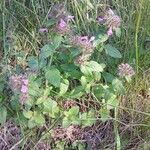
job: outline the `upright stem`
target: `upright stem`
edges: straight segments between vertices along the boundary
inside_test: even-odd
[[[118,107],[116,107],[115,110],[115,115],[114,113],[115,117],[114,128],[115,136],[116,146],[116,150],[120,150],[121,148],[120,138],[118,130],[118,121],[117,123],[118,117]]]
[[[6,34],[5,36],[6,32],[5,34],[6,30],[5,19],[5,0],[3,0],[2,3],[2,15],[3,29],[3,46],[4,58],[3,56],[4,59],[2,60],[6,60],[7,55],[6,46]]]
[[[138,34],[140,26],[141,17],[142,13],[142,9],[143,3],[145,1],[141,0],[140,0],[139,4],[140,6],[139,7],[139,11],[137,12],[139,12],[137,20],[136,28],[135,37],[135,45],[136,59],[136,71],[138,77],[139,69],[139,54],[138,41]],[[137,77],[136,78],[137,80]]]

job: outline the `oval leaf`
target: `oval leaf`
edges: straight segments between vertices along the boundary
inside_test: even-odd
[[[53,54],[54,50],[54,49],[53,45],[45,44],[47,45],[45,45],[42,47],[40,57],[44,59],[47,58]]]
[[[122,58],[122,56],[120,52],[114,47],[109,44],[108,44],[106,45],[105,46],[106,54],[114,58]]]
[[[2,106],[0,110],[0,124],[4,124],[6,121],[7,114],[7,110],[6,107]]]
[[[47,71],[46,70],[45,76],[49,83],[56,87],[60,87],[60,82],[61,78],[60,73],[58,69],[52,68],[54,69],[51,69]]]

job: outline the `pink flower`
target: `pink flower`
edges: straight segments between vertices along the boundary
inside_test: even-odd
[[[112,27],[110,27],[107,32],[107,35],[110,36],[113,34]]]
[[[41,33],[48,33],[48,29],[46,28],[40,28],[39,31]]]
[[[108,13],[108,14],[114,16],[112,15],[116,15],[115,14],[113,10],[109,8]]]
[[[67,23],[62,19],[60,19],[59,26],[61,28],[65,28],[67,25]]]
[[[22,93],[27,93],[28,91],[28,87],[24,85],[22,85],[21,90]]]
[[[103,16],[99,16],[98,18],[97,16],[97,21],[101,24],[105,23],[106,22],[106,18]]]
[[[69,15],[67,17],[67,21],[74,21],[74,18],[76,17]]]
[[[25,84],[23,85],[28,85],[28,80],[27,79],[23,79],[22,82]]]
[[[80,37],[81,41],[88,42],[88,36],[82,36]]]

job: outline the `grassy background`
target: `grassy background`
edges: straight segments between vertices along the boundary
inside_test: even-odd
[[[111,38],[109,42],[111,43],[121,51],[123,55],[122,59],[118,61],[111,61],[106,58],[107,63],[111,72],[115,73],[116,67],[120,62],[128,62],[132,64],[137,72],[137,76],[135,81],[130,84],[126,85],[127,92],[126,96],[121,99],[119,113],[119,119],[126,125],[126,129],[130,134],[130,138],[124,139],[124,133],[121,132],[122,138],[121,136],[122,141],[127,141],[132,143],[132,139],[133,140],[140,137],[142,143],[139,143],[139,145],[144,144],[143,148],[147,146],[144,142],[149,140],[150,130],[150,93],[149,89],[150,77],[150,73],[149,69],[150,65],[150,14],[149,16],[150,8],[150,0],[134,0],[136,1],[128,0],[84,0],[80,1],[76,0],[67,0],[63,1],[59,0],[54,0],[50,2],[46,0],[10,0],[2,0],[0,3],[0,14],[2,14],[0,17],[0,52],[1,66],[6,65],[11,65],[13,59],[13,66],[15,63],[17,51],[22,51],[25,56],[31,53],[38,54],[39,48],[41,44],[39,41],[38,29],[46,24],[46,17],[51,10],[54,6],[54,4],[63,3],[66,7],[75,17],[75,23],[78,28],[77,29],[81,34],[85,34],[92,35],[98,30],[97,26],[93,25],[91,18],[95,19],[104,8],[110,7],[116,10],[118,14],[122,18],[122,22],[121,29],[122,33],[120,38],[116,37]]]

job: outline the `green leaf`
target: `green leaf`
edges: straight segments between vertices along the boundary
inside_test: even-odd
[[[72,90],[70,94],[70,98],[80,98],[84,93],[84,88],[81,86],[76,86],[78,87],[74,87],[76,88]]]
[[[90,67],[88,67],[85,65],[81,65],[80,69],[83,74],[87,76],[92,76],[92,72]]]
[[[105,82],[112,83],[112,82],[115,78],[115,76],[107,72],[103,72],[103,74],[102,75],[105,80]]]
[[[29,95],[34,96],[36,97],[41,95],[42,90],[40,90],[39,85],[35,80],[34,82],[30,82],[29,85]]]
[[[125,94],[125,89],[122,83],[119,79],[118,80],[117,78],[113,80],[112,83],[112,84],[114,91],[118,93],[119,94]]]
[[[74,117],[73,119],[72,117],[72,121],[71,124],[78,125],[82,124],[81,123],[81,119],[80,121],[78,117]]]
[[[53,100],[49,99],[48,99],[43,103],[45,108],[47,108],[47,110],[51,112],[54,108],[55,109],[56,106],[57,108],[57,102]]]
[[[97,99],[102,99],[100,98],[104,97],[104,93],[105,95],[104,91],[105,93],[103,86],[102,85],[98,85],[93,88],[94,95],[95,95]]]
[[[36,104],[37,105],[38,105],[44,102],[45,100],[45,98],[43,97],[41,97],[37,99]]]
[[[33,119],[30,119],[28,122],[28,126],[30,129],[35,127],[37,125]]]
[[[85,89],[86,93],[90,93],[91,87],[92,86],[90,82],[89,84],[86,85]]]
[[[28,60],[28,65],[31,69],[36,70],[38,70],[39,64],[38,63],[38,59],[36,57],[32,56],[30,56],[29,58],[28,56],[27,62]]]
[[[90,110],[90,111],[83,113],[82,113],[80,117],[81,117],[83,127],[84,126],[89,126],[93,125],[96,121],[95,114],[94,110]]]
[[[115,28],[115,33],[117,37],[120,37],[121,35],[121,29],[119,28]]]
[[[29,119],[33,116],[33,112],[31,111],[25,111],[24,109],[23,114],[24,116]]]
[[[34,114],[33,118],[35,122],[36,123],[40,125],[43,125],[45,123],[45,119],[43,115],[37,112],[34,112]]]
[[[93,75],[93,77],[95,81],[99,81],[101,78],[101,73],[97,72],[94,72]]]
[[[84,87],[86,87],[87,83],[87,80],[85,76],[82,76],[80,82],[81,80],[81,85]]]
[[[42,96],[47,97],[49,96],[52,89],[51,85],[50,87],[46,87],[46,89],[44,91],[44,95]]]
[[[75,107],[70,108],[68,112],[69,115],[72,116],[77,116],[79,112],[79,107],[77,106],[73,106]]]
[[[74,66],[76,65],[70,64],[63,64],[62,66],[61,64],[61,68],[67,75],[68,73],[68,77],[69,76],[73,79],[79,79],[80,78],[82,74],[81,71],[78,70],[78,67]]]
[[[60,73],[58,69],[53,68],[51,69],[46,71],[45,76],[49,83],[56,87],[60,87],[60,82],[61,78]]]
[[[60,91],[58,95],[61,96],[62,96],[67,92],[69,85],[69,81],[66,79],[63,80],[64,82],[60,84]]]
[[[6,107],[2,106],[0,109],[0,124],[5,124],[7,115],[7,111]]]
[[[90,76],[92,72],[103,72],[104,67],[105,69],[105,64],[100,64],[94,61],[90,61],[88,62],[84,65],[81,65],[81,72],[85,74],[85,75],[89,75],[90,73]]]
[[[65,128],[69,127],[70,124],[71,126],[71,121],[67,119],[69,118],[65,117],[64,117],[62,122],[62,126]]]
[[[107,109],[109,110],[115,108],[119,105],[119,100],[118,102],[117,96],[112,94],[111,98],[108,100],[107,101]]]
[[[110,117],[109,113],[111,112],[106,108],[101,108],[100,111],[101,119],[103,122],[107,121]]]
[[[96,47],[98,46],[102,43],[103,43],[108,40],[108,35],[107,34],[103,35],[101,33],[98,37],[98,39],[94,40],[93,44],[95,48]]]
[[[54,37],[53,46],[55,50],[60,46],[60,45],[63,39],[62,36],[56,36]]]
[[[114,58],[122,58],[122,56],[120,52],[114,47],[109,44],[108,44],[106,45],[105,46],[106,54]]]
[[[0,103],[5,99],[4,95],[0,95]]]
[[[79,55],[80,53],[81,55],[81,51],[80,50],[76,48],[72,48],[71,50],[70,57],[73,58]]]
[[[19,96],[17,95],[15,95],[11,97],[11,102],[10,100],[11,107],[12,109],[18,112],[19,110],[20,112],[20,104],[18,100],[19,100]]]
[[[49,99],[48,99],[43,103],[44,107],[44,111],[49,113],[49,116],[53,118],[57,117],[56,116],[59,112],[59,107],[57,106],[57,102],[53,100]]]
[[[39,60],[39,68],[44,70],[44,68],[45,68],[47,64],[47,60],[43,58],[42,57],[40,53]]]
[[[40,57],[42,59],[43,59],[47,58],[53,54],[54,50],[54,46],[52,44],[50,45],[51,44],[47,44],[43,46],[41,50]]]
[[[1,76],[4,74],[0,75],[0,92],[4,93],[3,92],[3,91],[5,87],[5,81],[4,76]]]
[[[100,64],[94,61],[90,61],[87,65],[91,70],[92,71],[99,72],[103,72],[104,67],[105,69],[105,64]]]
[[[46,24],[47,27],[49,27],[55,24],[57,21],[56,19],[49,19]]]

